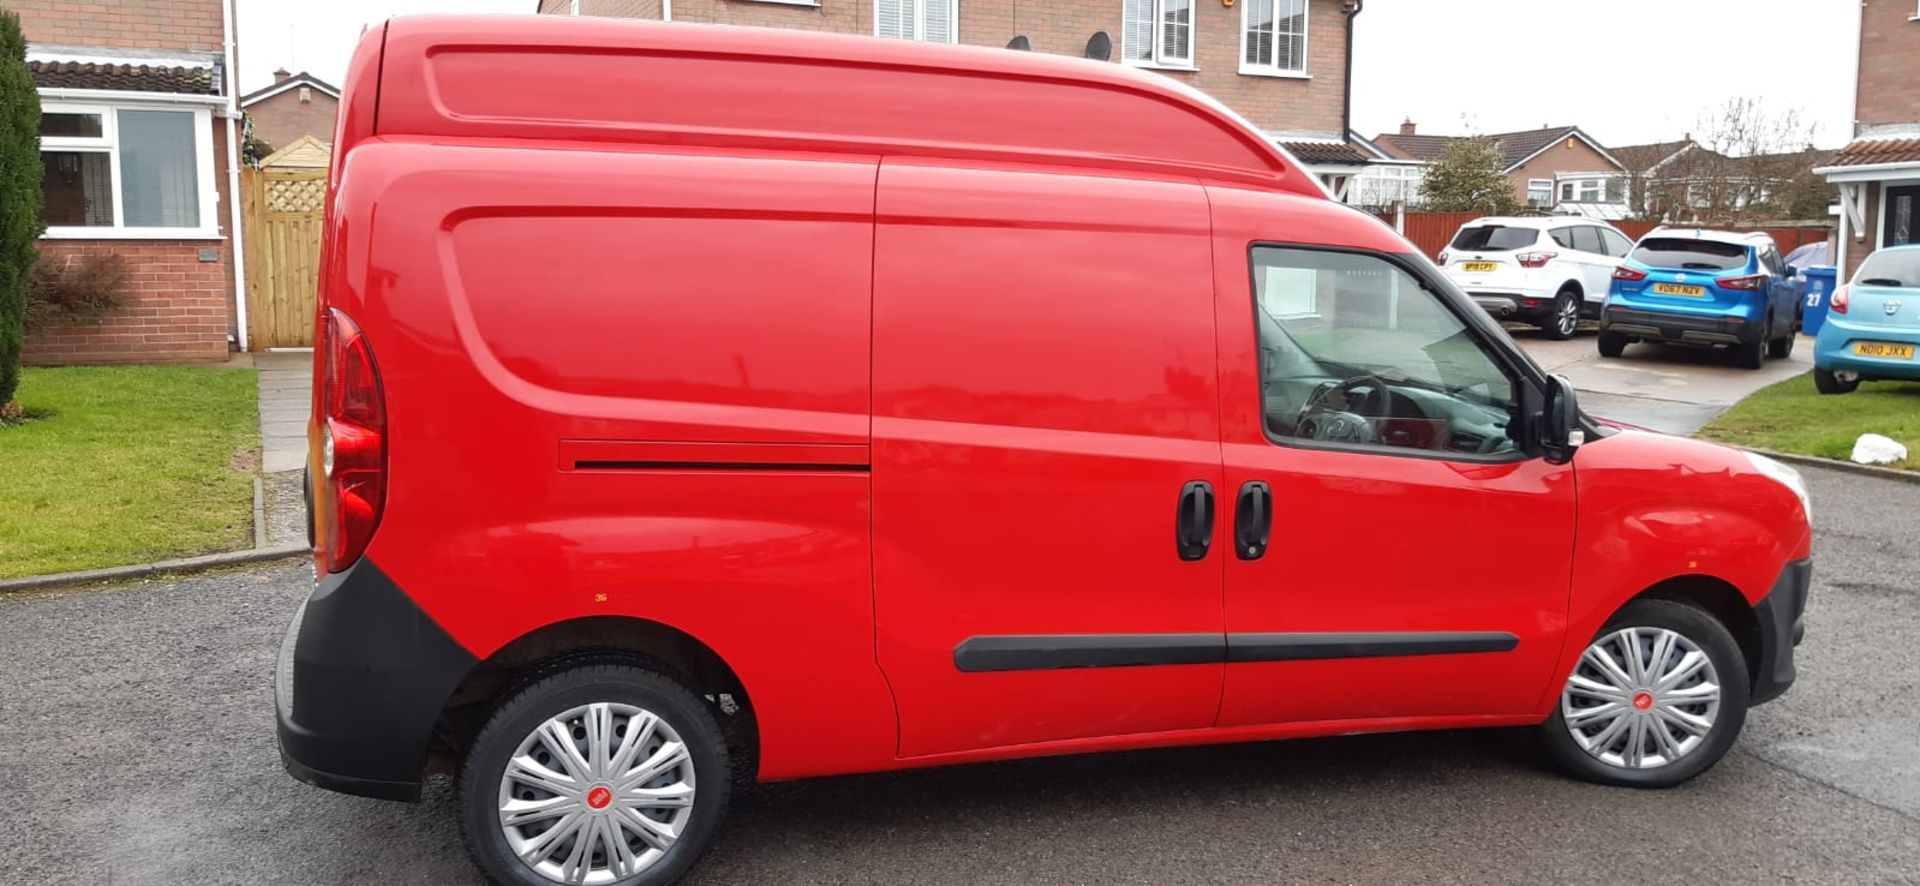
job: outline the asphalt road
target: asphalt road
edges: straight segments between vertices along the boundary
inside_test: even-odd
[[[770,785],[742,798],[694,883],[1044,883],[1501,881],[1912,882],[1920,879],[1920,558],[1920,486],[1814,470],[1817,575],[1796,688],[1753,714],[1744,739],[1720,766],[1688,785],[1659,793],[1604,788],[1568,781],[1550,770],[1524,730],[1379,736],[1045,760]],[[280,770],[272,737],[271,670],[284,625],[309,584],[306,566],[297,564],[128,586],[0,599],[0,883],[460,883],[474,880],[452,824],[448,785],[435,781],[422,805],[345,798],[295,783]]]
[[[1507,330],[1545,371],[1566,375],[1580,393],[1581,405],[1588,413],[1669,433],[1691,434],[1751,392],[1812,369],[1813,339],[1801,335],[1794,353],[1787,359],[1769,360],[1760,371],[1734,366],[1732,356],[1724,350],[1645,344],[1629,345],[1622,358],[1600,358],[1593,326],[1589,323],[1573,339],[1552,342],[1533,328],[1510,323]]]

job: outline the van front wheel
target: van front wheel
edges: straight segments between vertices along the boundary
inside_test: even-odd
[[[517,690],[498,707],[471,746],[459,782],[459,814],[468,849],[477,865],[495,882],[530,886],[553,883],[664,884],[679,880],[707,848],[724,813],[730,788],[728,749],[714,713],[702,699],[664,675],[629,662],[616,660],[584,664],[546,676]]]
[[[1581,655],[1550,718],[1540,728],[1548,752],[1563,769],[1582,779],[1610,785],[1657,788],[1683,783],[1710,768],[1729,750],[1743,727],[1750,691],[1745,660],[1725,625],[1702,609],[1672,600],[1650,599],[1630,603],[1603,626]]]

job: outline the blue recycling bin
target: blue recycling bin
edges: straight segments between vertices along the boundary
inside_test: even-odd
[[[1804,335],[1817,336],[1827,317],[1830,306],[1830,298],[1836,287],[1837,267],[1829,265],[1810,266],[1804,272],[1806,280],[1802,305],[1802,330]]]

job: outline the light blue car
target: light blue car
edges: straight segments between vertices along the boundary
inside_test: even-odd
[[[1855,390],[1861,381],[1920,379],[1920,269],[1920,244],[1884,248],[1867,257],[1849,284],[1841,287],[1831,296],[1829,315],[1816,340],[1815,382],[1822,394],[1844,394]]]

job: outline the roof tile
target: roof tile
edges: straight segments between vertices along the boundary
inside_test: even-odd
[[[1287,141],[1283,140],[1278,143],[1301,162],[1308,164],[1333,164],[1364,165],[1369,162],[1367,156],[1349,143],[1336,143],[1317,141]]]
[[[1858,166],[1889,163],[1920,163],[1920,138],[1900,138],[1896,139],[1863,139],[1850,143],[1831,159],[1831,166]]]
[[[167,67],[129,64],[107,64],[88,62],[30,61],[28,65],[36,86],[43,88],[91,89],[184,94],[218,94],[211,68]]]

